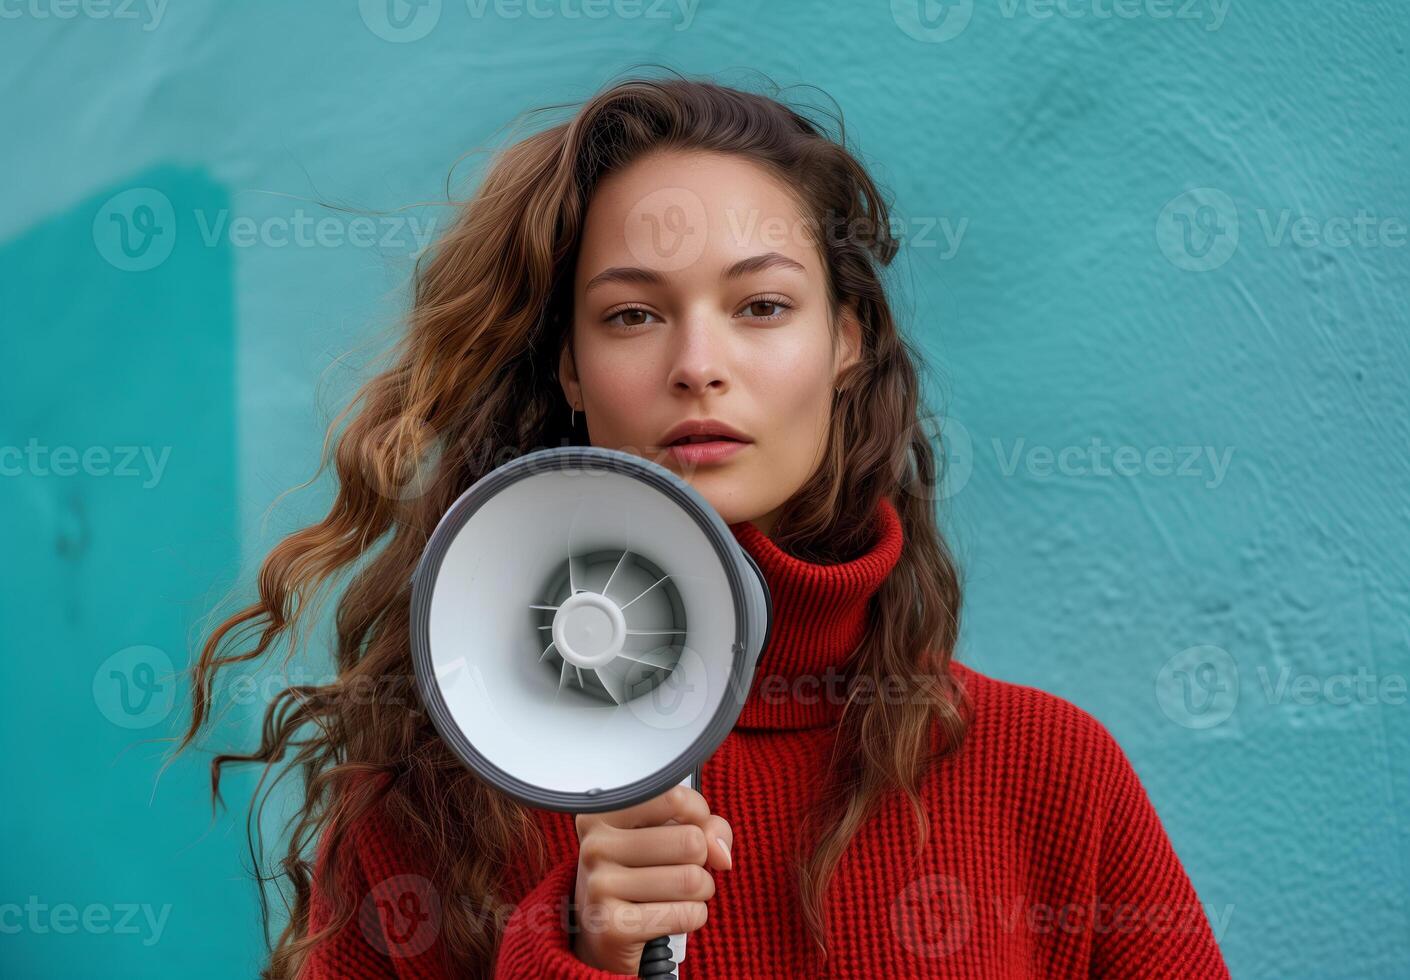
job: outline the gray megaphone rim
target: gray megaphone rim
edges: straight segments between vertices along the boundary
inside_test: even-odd
[[[417,687],[435,728],[457,757],[490,785],[531,806],[564,812],[600,812],[626,808],[660,795],[700,767],[732,730],[743,708],[744,696],[724,696],[703,731],[671,764],[642,779],[618,787],[577,792],[553,791],[521,780],[481,755],[452,718],[436,680],[430,641],[430,609],[436,578],[444,557],[461,529],[488,500],[527,477],[587,465],[637,479],[672,497],[706,534],[724,568],[735,612],[736,634],[731,646],[730,692],[744,691],[749,614],[745,599],[745,581],[734,555],[742,555],[757,577],[765,602],[765,628],[757,656],[766,648],[774,626],[770,589],[754,557],[740,545],[717,511],[688,483],[652,460],[600,447],[561,447],[537,450],[494,469],[462,493],[439,520],[412,575],[410,642]]]

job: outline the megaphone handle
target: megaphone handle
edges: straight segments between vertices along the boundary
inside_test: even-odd
[[[677,980],[674,969],[676,964],[683,961],[685,954],[686,933],[667,936],[658,936],[645,944],[640,962],[638,976],[655,980]],[[695,768],[681,783],[697,790],[700,786],[700,765]]]

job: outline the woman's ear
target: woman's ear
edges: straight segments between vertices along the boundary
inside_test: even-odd
[[[839,355],[834,378],[839,376],[859,360],[862,352],[862,333],[860,321],[853,301],[847,301],[842,305],[839,316]]]
[[[565,342],[560,351],[558,377],[566,398],[570,406],[581,409],[581,389],[571,349],[571,344]]]

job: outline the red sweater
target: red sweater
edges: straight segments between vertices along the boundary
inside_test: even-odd
[[[827,676],[841,667],[862,637],[871,597],[899,559],[903,536],[895,507],[883,501],[871,550],[840,565],[811,564],[789,556],[748,522],[730,528],[758,562],[773,593],[775,624],[738,723],[703,768],[701,794],[734,828],[733,868],[717,873],[706,925],[688,936],[679,978],[931,976],[949,978],[1169,977],[1187,980],[1229,977],[1205,912],[1133,767],[1109,732],[1088,712],[1042,690],[993,679],[956,662],[951,667],[971,703],[973,722],[961,750],[932,768],[921,785],[930,825],[929,843],[918,855],[914,814],[903,793],[893,794],[853,841],[827,892],[831,958],[824,965],[804,925],[789,856],[800,817],[818,796],[843,698],[829,696]],[[423,876],[425,859],[374,816],[357,833],[362,916],[315,952],[309,973],[313,978],[452,977],[436,927],[440,901]],[[535,881],[529,868],[510,869],[502,898],[511,905],[495,967],[495,977],[595,980],[621,976],[583,965],[571,952],[565,907],[574,892],[578,840],[572,814],[535,810],[547,837],[551,868]],[[315,891],[312,924],[326,922],[326,907]]]

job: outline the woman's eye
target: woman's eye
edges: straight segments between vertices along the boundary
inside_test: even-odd
[[[617,311],[607,316],[605,321],[610,325],[616,325],[631,328],[643,326],[648,322],[646,318],[654,316],[650,311],[641,308],[629,307]]]
[[[750,301],[743,309],[744,315],[762,319],[773,319],[781,316],[784,311],[791,308],[781,300],[769,299],[756,299]]]

